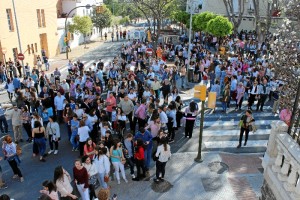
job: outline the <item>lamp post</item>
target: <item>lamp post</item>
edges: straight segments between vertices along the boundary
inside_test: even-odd
[[[4,65],[6,69],[6,58],[5,53],[6,55],[7,49],[6,48],[2,48],[2,52],[4,61]]]
[[[78,8],[85,7],[86,9],[90,9],[92,6],[94,9],[95,5],[91,6],[92,5],[88,4],[83,6],[78,6],[70,10],[66,17],[65,22],[65,33],[66,49],[66,58],[67,60],[69,56],[68,55],[68,41],[69,43],[68,37],[68,33],[67,22],[68,18],[72,11],[76,10]]]

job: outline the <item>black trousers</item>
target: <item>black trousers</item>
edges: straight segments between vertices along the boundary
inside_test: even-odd
[[[23,126],[27,134],[29,139],[31,139],[32,138],[31,125],[30,123],[23,123]]]
[[[126,159],[126,163],[129,165],[130,169],[130,173],[131,175],[134,174],[134,163],[135,161],[133,157],[128,158]]]
[[[53,143],[55,146],[55,150],[58,150],[58,141],[53,141],[52,139],[52,135],[48,135],[50,149],[53,150]]]
[[[175,136],[175,128],[173,126],[173,122],[169,122],[167,123],[168,131],[168,137],[169,139],[174,140]]]
[[[160,173],[161,174],[161,178],[164,178],[165,172],[165,167],[167,162],[164,162],[156,161],[156,178],[159,178]]]
[[[238,104],[236,99],[236,108],[242,109],[241,108],[243,100],[243,97],[241,98],[239,103]]]
[[[83,156],[84,152],[84,146],[86,142],[79,142],[79,146],[80,156]]]
[[[263,107],[266,100],[268,96],[267,94],[262,94],[261,96],[260,94],[260,99],[258,100],[257,107],[257,111],[259,108],[260,106],[260,110],[263,111]]]
[[[189,136],[191,139],[192,135],[194,126],[195,120],[186,120],[185,131],[185,137]]]
[[[136,159],[135,160],[137,171],[137,178],[140,178],[138,179],[142,178],[140,171],[141,173],[141,168],[143,173],[142,175],[145,177],[146,169],[145,170],[144,160],[140,160]]]
[[[6,119],[4,115],[2,116],[0,116],[0,128],[2,133],[8,133],[8,124]],[[4,129],[6,130],[3,130],[3,126],[1,125],[4,125]]]
[[[139,128],[144,128],[146,123],[146,121],[147,120],[138,118],[138,122]]]
[[[243,137],[244,131],[245,133],[245,144],[247,142],[249,134],[249,129],[248,129],[241,127],[240,132],[239,144],[241,145]]]
[[[90,200],[94,199],[92,198],[97,198],[95,191],[95,186],[91,184],[89,184],[89,192]]]
[[[251,94],[250,95],[248,99],[248,108],[251,108],[255,100],[255,96],[257,95]]]
[[[13,171],[14,175],[16,175],[16,173],[19,177],[23,177],[21,172],[19,168],[18,169],[18,165],[16,161],[15,160],[14,158],[13,160],[9,161],[8,162],[10,166]]]
[[[134,131],[135,131],[135,125],[133,123],[133,118],[132,120],[133,116],[132,112],[131,112],[127,115],[126,115],[129,121],[130,125],[130,129]]]
[[[58,123],[62,123],[63,121],[63,110],[57,110],[57,121]]]

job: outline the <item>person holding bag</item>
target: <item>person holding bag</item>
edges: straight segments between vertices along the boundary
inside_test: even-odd
[[[252,115],[252,111],[251,110],[247,110],[245,114],[246,115],[243,115],[241,119],[239,124],[240,126],[240,130],[239,145],[236,147],[240,149],[242,141],[244,132],[245,132],[245,139],[244,146],[248,145],[247,144],[247,143],[249,132],[253,130],[253,128],[254,124],[253,124],[255,120]]]
[[[7,135],[6,135],[3,140],[2,149],[4,153],[5,158],[8,162],[14,174],[13,179],[15,179],[19,178],[20,182],[23,182],[24,180],[23,176],[18,166],[20,162],[20,160],[17,154],[17,146],[12,140],[11,136]]]
[[[125,182],[128,183],[128,180],[126,179],[124,166],[123,162],[122,164],[123,160],[125,160],[122,150],[121,145],[121,143],[119,139],[115,139],[114,142],[114,143],[110,150],[111,161],[115,169],[115,173],[117,180],[118,184],[120,184],[120,176],[119,171],[121,171],[122,176]]]
[[[60,194],[61,197],[60,200],[71,200],[78,199],[78,198],[73,192],[73,188],[71,184],[71,178],[69,174],[62,166],[59,166],[55,168],[54,175],[54,182],[57,188],[57,190]]]
[[[60,138],[60,129],[59,124],[55,121],[53,116],[50,116],[49,119],[49,123],[47,125],[46,130],[46,134],[48,135],[50,150],[48,153],[48,154],[52,154],[50,153],[54,152],[55,156],[58,152],[58,142]],[[55,146],[55,150],[53,150],[53,143]]]
[[[156,182],[164,181],[165,171],[165,167],[167,162],[171,156],[171,153],[170,146],[166,137],[162,137],[160,140],[160,144],[157,148],[157,150],[155,156],[159,158],[157,159],[156,164],[156,179],[153,180]]]
[[[134,155],[136,167],[137,169],[137,174],[136,178],[132,178],[132,180],[137,181],[141,180],[141,179],[146,177],[146,171],[144,163],[145,156],[144,155],[144,149],[143,145],[144,145],[143,141],[140,137],[136,142],[136,151]],[[142,168],[143,173],[141,176],[140,171]]]
[[[82,159],[82,164],[86,169],[88,173],[89,179],[89,192],[90,200],[93,200],[91,199],[96,198],[95,188],[97,187],[97,169],[96,165],[92,162],[91,158],[87,155],[85,155]]]
[[[97,171],[98,179],[102,188],[107,189],[108,187],[107,183],[109,180],[110,166],[110,162],[108,156],[106,155],[107,151],[107,149],[106,147],[100,148],[102,147],[96,147],[93,161],[97,169],[96,169]]]

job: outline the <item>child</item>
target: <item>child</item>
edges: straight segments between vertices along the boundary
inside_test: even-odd
[[[44,107],[43,109],[42,116],[43,123],[44,127],[46,127],[49,121],[49,117],[47,108]]]
[[[144,143],[142,139],[140,137],[136,142],[136,150],[134,156],[137,170],[137,174],[136,178],[132,178],[133,181],[137,181],[141,180],[141,179],[146,177],[146,172],[144,164],[144,158],[145,160],[144,153],[144,146],[143,148]],[[142,169],[143,173],[143,175],[140,174],[140,170]]]
[[[44,181],[42,185],[43,186],[43,190],[40,190],[41,195],[42,194],[45,194],[49,196],[52,200],[59,200],[58,195],[56,188],[56,187],[52,181],[47,181],[49,180],[45,181]]]
[[[71,137],[70,142],[71,142],[73,147],[72,151],[78,151],[79,142],[78,141],[76,138],[76,137],[78,134],[79,122],[78,118],[76,114],[74,114],[73,118],[70,122],[71,128]]]

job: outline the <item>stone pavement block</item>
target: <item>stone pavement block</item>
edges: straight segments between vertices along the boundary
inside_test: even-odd
[[[256,200],[257,198],[255,193],[252,189],[249,183],[248,182],[246,177],[236,177],[234,178],[228,178],[229,181],[232,188],[236,195],[239,200]]]
[[[255,193],[257,198],[261,195],[261,187],[263,184],[264,179],[261,173],[257,174],[256,174],[252,176],[247,176],[247,180],[251,187]]]

